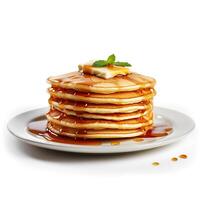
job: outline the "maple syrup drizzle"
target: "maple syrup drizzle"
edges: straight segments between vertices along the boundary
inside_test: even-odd
[[[32,121],[28,124],[27,128],[29,132],[36,136],[41,137],[46,140],[53,142],[63,143],[65,144],[84,145],[101,145],[104,143],[109,143],[112,145],[120,145],[121,142],[126,141],[143,142],[145,138],[154,138],[163,137],[168,135],[172,132],[172,128],[167,124],[162,124],[154,127],[150,130],[147,131],[145,135],[139,136],[133,138],[127,139],[91,139],[73,138],[61,135],[56,134],[47,129],[47,120],[43,117],[39,117]],[[82,130],[83,134],[87,134],[87,131]]]

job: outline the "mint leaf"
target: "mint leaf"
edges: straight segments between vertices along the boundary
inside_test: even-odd
[[[109,65],[113,65],[125,67],[129,67],[132,65],[127,62],[115,62],[116,58],[114,54],[113,54],[111,55],[106,59],[108,60],[98,60],[94,62],[92,66],[95,67],[105,67]]]
[[[110,55],[107,59],[107,64],[113,64],[115,61],[115,55],[114,54]]]
[[[132,65],[127,62],[114,62],[114,65],[118,66],[129,67]]]
[[[107,61],[103,60],[98,60],[94,62],[92,66],[97,67],[104,67],[108,64]]]

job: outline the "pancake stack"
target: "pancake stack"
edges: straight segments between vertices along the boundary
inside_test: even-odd
[[[50,111],[46,114],[48,122],[48,130],[55,134],[62,135],[69,137],[88,139],[128,138],[143,135],[152,128],[153,120],[153,98],[155,94],[154,86],[155,84],[155,79],[135,73],[131,73],[126,75],[116,76],[112,78],[106,79],[101,78],[94,75],[81,73],[82,72],[74,72],[49,78],[48,81],[52,86],[48,89],[50,96],[49,102],[50,106]]]

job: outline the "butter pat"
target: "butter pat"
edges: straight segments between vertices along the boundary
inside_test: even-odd
[[[78,68],[79,66],[79,71],[84,72],[82,73],[94,75],[101,78],[107,79],[112,78],[118,75],[126,75],[131,73],[131,72],[128,68],[119,66],[111,65],[103,67],[94,67],[91,65],[87,65],[88,64],[84,65],[79,65]]]

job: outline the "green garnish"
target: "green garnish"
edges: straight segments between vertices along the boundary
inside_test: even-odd
[[[125,67],[129,67],[132,65],[127,62],[118,62],[120,61],[115,62],[116,57],[115,56],[113,53],[112,55],[111,55],[106,59],[108,60],[98,60],[94,62],[92,66],[95,67],[104,67],[108,65],[113,65]]]
[[[107,59],[107,64],[113,64],[115,61],[115,55],[114,54],[110,55]]]
[[[127,62],[115,62],[114,64],[117,66],[125,66],[130,67],[132,65]]]
[[[94,62],[92,66],[97,67],[106,67],[104,66],[108,65],[107,61],[103,60],[98,60]]]

